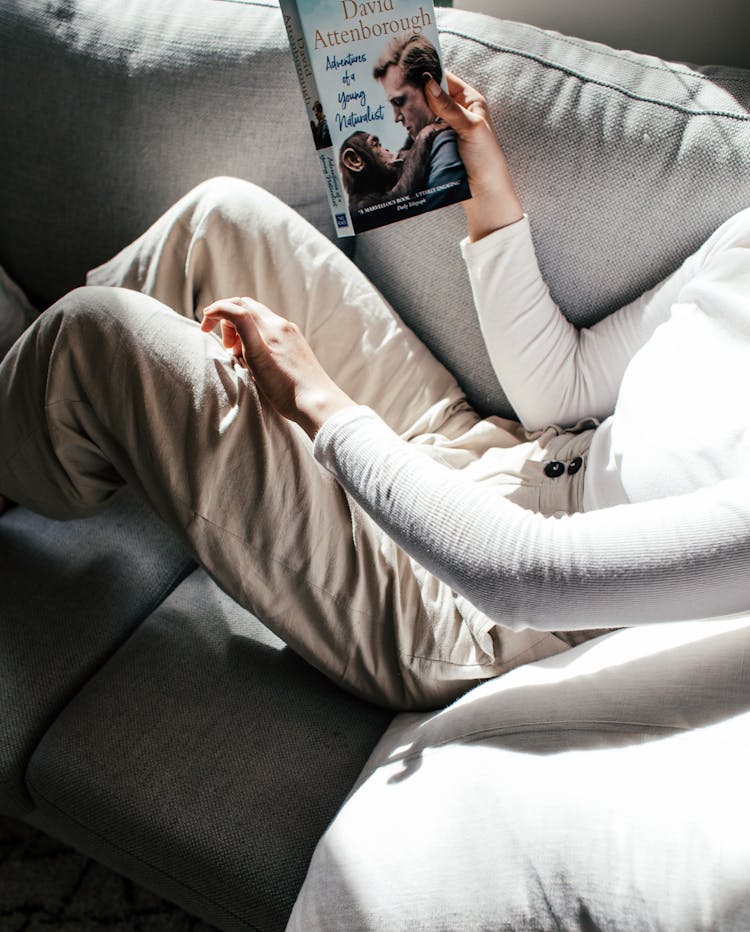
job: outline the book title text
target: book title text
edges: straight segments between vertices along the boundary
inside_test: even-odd
[[[395,0],[365,0],[361,2],[354,0],[341,0],[343,22],[348,23],[352,20],[358,20],[347,28],[324,31],[315,29],[315,50],[350,44],[375,38],[385,38],[405,32],[419,32],[426,26],[432,26],[432,17],[421,5],[416,13],[410,15],[372,21],[366,21],[370,17],[395,12]]]

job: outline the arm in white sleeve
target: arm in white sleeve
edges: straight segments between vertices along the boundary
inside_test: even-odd
[[[399,438],[369,409],[359,408],[340,419],[335,414],[321,429],[315,440],[315,455],[386,532],[414,558],[500,625],[515,629],[572,630],[706,617],[750,609],[750,486],[746,480],[728,480],[712,488],[685,495],[554,519],[521,508],[487,487],[471,483]]]
[[[652,290],[590,328],[580,330],[570,323],[552,299],[540,272],[527,216],[474,243],[464,240],[460,246],[466,262],[482,333],[495,372],[522,425],[531,430],[554,424],[570,426],[587,416],[603,419],[612,413],[627,363],[669,313],[670,306],[690,270],[682,268]]]

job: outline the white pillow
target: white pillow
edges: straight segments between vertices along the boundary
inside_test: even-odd
[[[0,359],[1,361],[15,341],[38,314],[29,302],[22,290],[7,274],[0,265]]]
[[[400,715],[380,742],[351,795],[319,843],[289,922],[289,930],[436,932],[440,930],[639,929],[697,930],[750,928],[750,834],[747,830],[747,780],[750,756],[750,616],[629,628],[525,667],[476,688],[451,707],[432,715]]]

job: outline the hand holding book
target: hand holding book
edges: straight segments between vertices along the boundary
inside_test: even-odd
[[[448,94],[431,76],[426,75],[425,86],[426,98],[435,114],[442,119],[455,131],[458,141],[458,150],[466,170],[472,197],[462,202],[466,214],[469,239],[475,241],[502,227],[521,219],[523,213],[502,148],[491,124],[489,110],[485,99],[478,91],[450,72],[446,71]]]
[[[431,0],[279,0],[337,234],[343,236],[360,233],[471,198],[467,176],[458,151],[455,133],[446,123],[426,141],[421,133],[435,119],[424,89],[424,73],[440,84],[444,77],[435,12]],[[327,141],[323,143],[322,126],[326,127]]]

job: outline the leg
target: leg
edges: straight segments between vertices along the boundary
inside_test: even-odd
[[[0,426],[0,488],[36,510],[61,518],[96,510],[124,480],[137,486],[228,593],[253,611],[309,661],[358,694],[398,707],[426,707],[448,702],[478,680],[563,649],[560,641],[550,634],[497,632],[488,652],[468,622],[472,610],[387,540],[312,460],[306,438],[262,408],[247,377],[231,368],[218,344],[147,296],[120,289],[92,288],[74,292],[49,312],[0,373],[6,391]],[[454,381],[414,337],[339,251],[272,197],[245,183],[221,180],[197,189],[131,246],[90,278],[157,294],[188,318],[217,295],[249,292],[298,322],[329,369],[352,395],[376,408],[396,429],[459,469],[479,458],[486,428],[468,407]],[[492,446],[515,447],[521,437],[496,423],[492,430]],[[303,268],[278,264],[279,251],[287,248]]]
[[[74,291],[48,310],[15,346],[0,368],[0,488],[23,505],[59,519],[94,513],[125,482],[136,487],[226,592],[256,614],[290,646],[327,675],[356,694],[397,708],[422,707],[449,701],[483,675],[492,675],[492,662],[475,647],[449,590],[414,564],[351,503],[336,482],[314,461],[307,436],[263,406],[246,371],[233,366],[217,341],[148,296],[123,289],[91,287]],[[416,673],[411,662],[423,641],[447,643],[450,678],[442,678],[435,663]]]
[[[361,664],[348,670],[353,641],[382,609],[397,575],[376,559],[364,534],[354,545],[348,502],[336,483],[314,462],[306,436],[262,406],[247,373],[231,364],[219,343],[151,298],[121,289],[88,288],[75,291],[47,311],[0,367],[0,488],[29,508],[62,519],[94,512],[125,482],[135,485],[226,591],[265,620],[288,644],[329,676],[363,696],[400,705],[403,700],[397,678],[398,656],[384,624],[377,634],[378,672],[384,682],[370,684]]]
[[[88,284],[126,287],[151,295],[183,316],[199,320],[204,307],[218,298],[250,295],[299,325],[324,367],[352,398],[375,409],[398,432],[408,436],[434,431],[453,433],[467,429],[476,420],[455,380],[403,323],[370,283],[340,250],[294,211],[267,192],[247,182],[230,178],[215,178],[200,185],[185,196],[137,240],[104,265],[89,273]]]
[[[564,647],[552,634],[505,632],[489,655],[481,646],[453,592],[412,561],[375,527],[312,457],[307,436],[263,406],[246,371],[231,364],[218,342],[150,297],[127,290],[90,287],[73,292],[40,317],[0,367],[0,488],[28,507],[61,519],[94,512],[125,482],[135,485],[224,590],[253,612],[309,662],[355,694],[397,708],[421,708],[444,704],[480,680]]]

